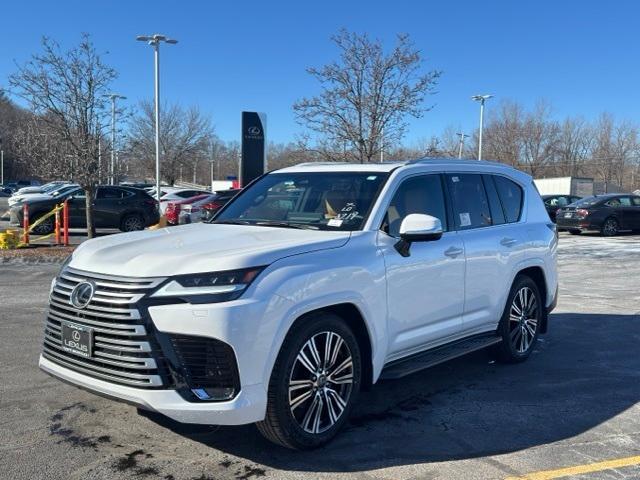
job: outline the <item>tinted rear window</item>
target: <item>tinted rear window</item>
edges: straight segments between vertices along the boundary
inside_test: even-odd
[[[586,197],[575,202],[574,203],[573,205],[577,207],[588,207],[594,205],[602,200],[602,198],[594,196],[590,196],[592,197]]]
[[[495,183],[504,211],[507,223],[517,222],[520,217],[522,205],[522,188],[514,182],[502,176],[495,175],[494,178]]]

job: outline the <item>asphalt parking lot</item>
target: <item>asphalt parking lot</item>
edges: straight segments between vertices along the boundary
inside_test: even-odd
[[[138,414],[134,407],[104,399],[56,381],[37,369],[49,283],[59,267],[0,264],[0,479],[106,479],[129,478],[195,479],[312,478],[365,479],[461,479],[550,478],[595,479],[640,478],[640,307],[638,287],[640,276],[640,237],[628,235],[611,238],[560,235],[560,302],[550,321],[550,328],[528,362],[511,367],[494,363],[485,351],[398,380],[382,382],[362,396],[348,428],[330,446],[311,452],[294,452],[271,446],[252,426],[228,428],[182,426]]]

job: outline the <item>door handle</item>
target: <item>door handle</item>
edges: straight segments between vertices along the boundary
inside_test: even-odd
[[[455,258],[459,255],[463,253],[463,249],[456,247],[453,246],[449,248],[443,253],[447,256],[451,258]]]
[[[516,244],[517,242],[517,240],[513,238],[507,237],[501,239],[500,244],[507,247],[510,247]]]

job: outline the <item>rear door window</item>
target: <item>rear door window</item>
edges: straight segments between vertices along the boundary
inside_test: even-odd
[[[100,187],[97,192],[96,199],[119,199],[123,198],[123,190],[115,188],[107,187]]]
[[[492,225],[492,218],[489,203],[483,182],[481,174],[474,174],[461,173],[446,175],[449,191],[452,198],[454,210],[454,220],[457,229],[463,230],[488,226]]]
[[[640,197],[632,197],[632,201],[634,206],[639,207],[640,207]]]
[[[520,218],[522,206],[522,188],[514,182],[502,176],[494,175],[494,179],[498,193],[505,213],[506,221],[509,223],[517,222]]]

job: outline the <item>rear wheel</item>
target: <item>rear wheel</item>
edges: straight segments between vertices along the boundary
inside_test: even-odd
[[[124,232],[128,232],[142,230],[145,228],[144,221],[141,215],[137,214],[128,214],[122,219],[121,223],[120,230]]]
[[[311,314],[296,325],[287,336],[276,361],[269,384],[267,412],[264,421],[257,423],[258,430],[270,441],[292,449],[305,449],[319,447],[332,439],[347,421],[351,408],[359,393],[361,381],[361,359],[358,344],[354,335],[340,317],[327,313]]]
[[[496,348],[499,359],[506,363],[518,363],[527,359],[536,344],[541,324],[544,305],[537,285],[530,277],[520,274],[515,280],[511,289],[505,309],[498,328],[498,334],[502,337],[502,341]]]
[[[619,225],[617,219],[613,217],[610,217],[606,219],[601,228],[601,236],[614,236],[618,233]]]

